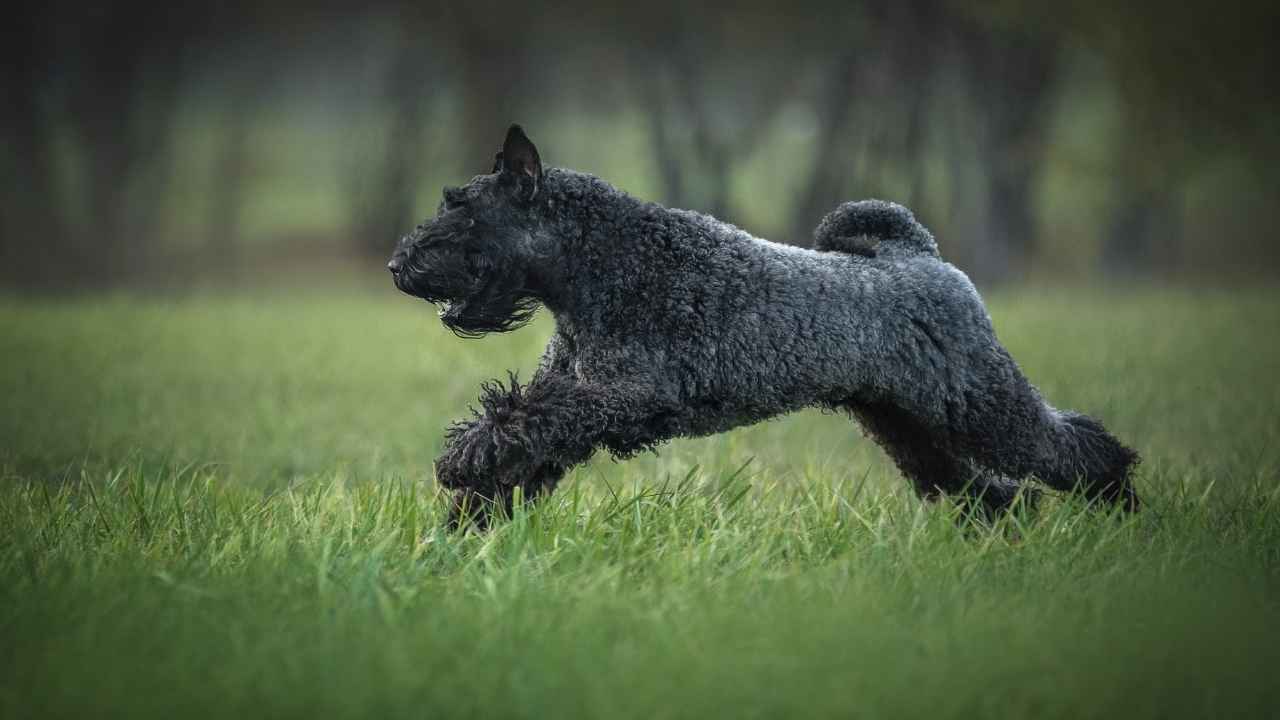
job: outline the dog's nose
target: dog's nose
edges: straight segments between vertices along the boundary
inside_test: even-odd
[[[399,256],[394,256],[387,264],[388,270],[394,275],[398,275],[403,267],[403,258]]]

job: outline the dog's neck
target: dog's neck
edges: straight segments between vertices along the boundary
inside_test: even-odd
[[[613,244],[619,241],[618,229],[645,204],[593,175],[559,168],[547,168],[543,184],[544,231],[530,238],[527,255],[527,279],[530,288],[561,324],[572,323],[571,308],[580,310],[582,306],[577,295],[579,275],[590,274],[603,255],[614,252]]]

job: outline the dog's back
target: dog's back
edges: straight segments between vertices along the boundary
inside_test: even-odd
[[[672,391],[682,403],[695,404],[714,397],[727,414],[697,431],[709,432],[866,391],[898,395],[920,406],[938,404],[949,375],[936,371],[956,359],[949,354],[971,352],[976,338],[995,340],[982,303],[968,278],[928,249],[933,239],[900,205],[859,203],[857,207],[879,213],[879,224],[844,212],[842,229],[866,233],[892,229],[893,236],[874,238],[878,250],[871,254],[795,247],[757,238],[734,226],[699,213],[646,204],[638,216],[650,231],[644,238],[629,238],[623,252],[639,252],[645,261],[632,264],[618,257],[609,262],[629,265],[625,277],[615,266],[582,273],[626,284],[623,294],[602,296],[596,310],[610,321],[585,333],[608,330],[608,336],[591,339],[595,345],[626,344],[626,356],[662,370],[661,375],[679,383]]]

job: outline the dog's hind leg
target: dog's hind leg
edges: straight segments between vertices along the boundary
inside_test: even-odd
[[[1048,421],[1045,431],[1052,440],[1052,451],[1037,459],[1030,472],[1055,489],[1070,491],[1079,488],[1090,500],[1100,500],[1132,512],[1140,509],[1140,500],[1133,486],[1131,475],[1133,467],[1139,462],[1139,455],[1112,436],[1096,419],[1077,413],[1057,410],[1046,406]]]
[[[1001,398],[999,403],[969,404],[969,411],[960,417],[953,436],[957,441],[957,452],[992,472],[1015,478],[1034,477],[1057,490],[1072,491],[1079,489],[1090,500],[1100,500],[1134,512],[1141,505],[1131,482],[1131,472],[1138,459],[1137,453],[1121,443],[1092,417],[1051,408],[1019,374],[1014,383],[999,385],[1000,393],[988,387],[982,396]]]
[[[849,403],[844,406],[858,421],[863,428],[886,452],[922,498],[931,500],[946,494],[970,511],[979,513],[986,519],[994,519],[1010,508],[1021,491],[1031,503],[1036,499],[1035,491],[1016,480],[988,471],[965,459],[957,457],[942,447],[936,436],[904,410],[887,403]]]

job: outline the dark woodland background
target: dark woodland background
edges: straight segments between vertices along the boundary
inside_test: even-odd
[[[545,162],[593,172],[642,197],[712,213],[770,239],[805,244],[820,215],[845,198],[881,197],[909,204],[938,235],[945,255],[983,284],[1044,279],[1194,279],[1214,282],[1274,274],[1279,93],[1275,10],[1206,2],[1143,7],[1104,2],[1028,5],[875,0],[837,3],[503,3],[366,3],[350,8],[289,3],[151,4],[20,3],[0,27],[3,81],[0,281],[14,289],[53,291],[141,286],[178,287],[286,276],[316,269],[377,274],[397,236],[434,211],[440,188],[487,170],[507,123],[520,121],[539,145]]]

